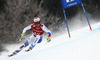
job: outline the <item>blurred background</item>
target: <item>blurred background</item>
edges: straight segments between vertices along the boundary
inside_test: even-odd
[[[20,38],[23,28],[24,28],[28,25],[32,24],[33,22],[34,17],[40,17],[43,24],[44,24],[51,30],[53,35],[57,35],[57,33],[61,33],[61,32],[64,33],[63,31],[67,29],[64,28],[66,28],[66,24],[64,18],[62,7],[61,0],[0,0],[0,54],[2,51],[6,51],[4,46],[2,45],[7,44],[14,44],[21,43],[17,40]],[[67,17],[70,30],[71,31],[76,29],[78,29],[74,27],[80,26],[84,26],[82,27],[86,26],[85,24],[89,25],[83,21],[86,21],[84,13],[82,9],[81,5],[78,5],[70,8],[68,8],[66,9],[66,13]],[[99,19],[100,13],[100,0],[82,0],[84,6],[89,19],[91,24],[93,23],[90,21],[98,21],[96,22],[100,21]],[[30,31],[25,34],[27,35],[29,34],[33,31]],[[59,30],[60,32],[58,32]],[[83,25],[80,25],[81,24]]]

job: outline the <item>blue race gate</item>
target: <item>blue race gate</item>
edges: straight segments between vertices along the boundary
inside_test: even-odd
[[[68,32],[69,38],[71,38],[69,29],[66,16],[65,11],[66,8],[69,8],[76,5],[81,4],[82,7],[86,17],[90,30],[92,30],[91,26],[88,19],[87,15],[84,8],[83,4],[81,0],[60,0],[62,1],[63,11],[65,19]]]

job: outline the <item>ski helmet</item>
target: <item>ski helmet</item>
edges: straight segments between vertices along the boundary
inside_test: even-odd
[[[39,17],[35,17],[33,22],[35,23],[36,22],[41,22],[41,21]]]

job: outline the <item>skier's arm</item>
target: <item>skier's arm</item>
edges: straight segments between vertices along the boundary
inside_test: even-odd
[[[51,37],[51,31],[44,25],[43,24],[43,29],[47,34],[48,32],[48,37]]]
[[[43,24],[43,29],[47,34],[48,32],[47,42],[50,42],[51,40],[51,31],[44,25]]]
[[[26,31],[31,29],[31,25],[28,26],[24,28],[22,33],[25,33]]]
[[[31,25],[28,26],[23,29],[22,35],[21,33],[21,38],[18,40],[21,41],[24,36],[26,31],[30,29],[31,29]]]

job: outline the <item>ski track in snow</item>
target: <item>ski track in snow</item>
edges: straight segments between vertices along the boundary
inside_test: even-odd
[[[100,23],[95,23],[97,24],[92,25],[92,29],[94,30],[90,31],[88,26],[81,29],[79,29],[76,31],[71,32],[71,38],[69,38],[67,33],[63,34],[60,34],[62,35],[54,38],[53,38],[51,42],[46,44],[45,43],[44,41],[36,46],[32,51],[28,52],[25,53],[24,50],[26,49],[23,50],[18,54],[14,56],[9,58],[10,57],[7,57],[11,52],[14,49],[17,49],[18,46],[21,45],[21,44],[9,46],[6,48],[10,47],[8,48],[12,48],[12,47],[14,48],[9,52],[4,52],[2,56],[0,56],[0,60],[100,60]]]

